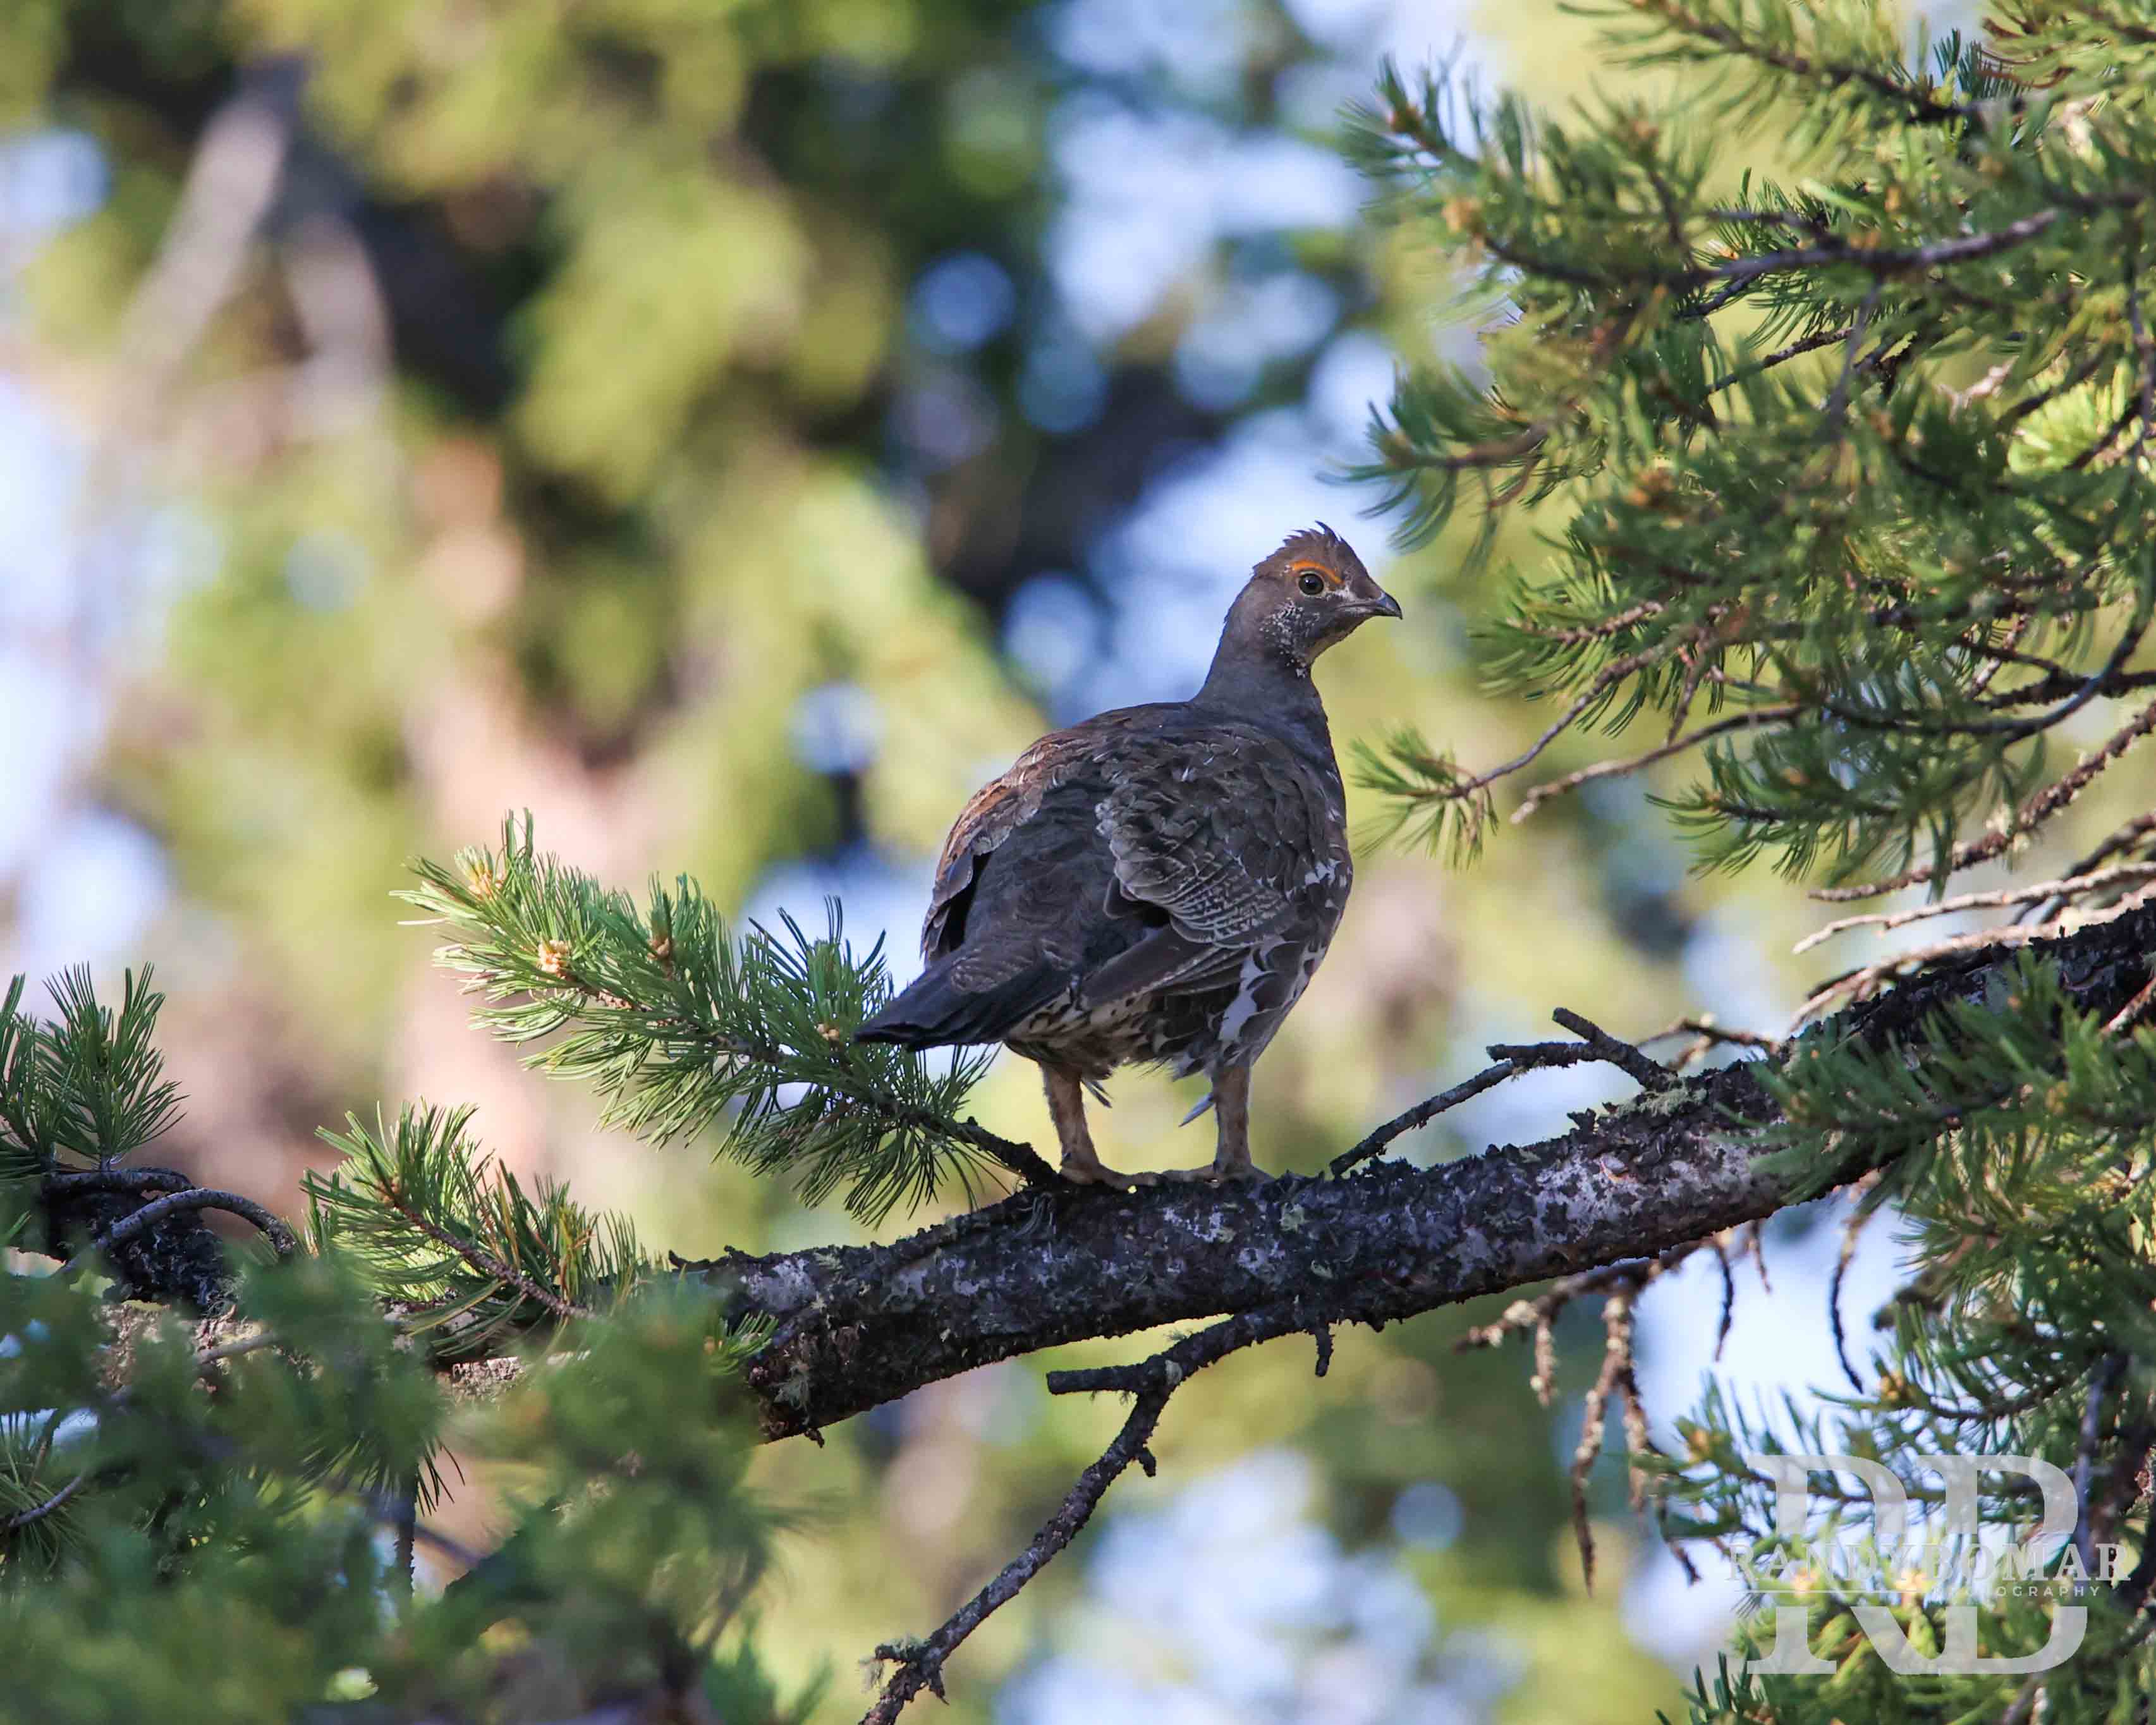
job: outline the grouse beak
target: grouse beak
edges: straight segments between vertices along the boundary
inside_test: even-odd
[[[1399,619],[1404,616],[1399,604],[1390,594],[1381,591],[1374,601],[1366,602],[1363,608],[1365,615],[1368,617],[1381,617]]]

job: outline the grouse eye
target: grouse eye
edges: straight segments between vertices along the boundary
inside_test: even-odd
[[[1326,584],[1322,576],[1314,572],[1306,572],[1300,577],[1299,586],[1304,594],[1314,597],[1322,593]]]

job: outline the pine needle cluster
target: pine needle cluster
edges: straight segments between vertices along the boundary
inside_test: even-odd
[[[647,911],[534,849],[529,818],[505,822],[500,847],[462,850],[449,865],[418,862],[419,886],[402,895],[449,936],[437,957],[485,1000],[474,1021],[513,1045],[534,1045],[528,1063],[547,1076],[588,1081],[606,1103],[605,1122],[660,1143],[722,1127],[721,1152],[760,1173],[793,1175],[804,1202],[819,1203],[844,1188],[847,1209],[870,1221],[931,1198],[947,1180],[966,1189],[995,1158],[986,1136],[957,1117],[988,1056],[970,1053],[937,1061],[912,1051],[851,1041],[851,1032],[891,996],[880,945],[859,955],[849,945],[835,901],[824,935],[812,937],[788,916],[777,934],[756,927],[735,935],[691,880],[651,886]]]

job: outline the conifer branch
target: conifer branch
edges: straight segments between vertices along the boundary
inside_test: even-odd
[[[1979,118],[1979,110],[1971,105],[1944,101],[1909,83],[1889,59],[1861,60],[1810,55],[1772,37],[1761,28],[1762,20],[1740,4],[1727,8],[1727,16],[1718,18],[1707,6],[1687,6],[1676,0],[1639,0],[1640,8],[1665,22],[1676,33],[1730,57],[1751,61],[1806,85],[1836,90],[1854,87],[1882,100],[1889,110],[1913,123],[1934,125],[1964,124]],[[1644,64],[1676,57],[1672,47],[1656,55],[1638,56]]]
[[[967,1193],[991,1163],[1032,1180],[1047,1177],[1045,1163],[959,1116],[988,1055],[965,1052],[937,1065],[914,1050],[855,1043],[850,1033],[891,994],[880,947],[856,955],[846,942],[835,902],[825,935],[814,939],[788,916],[778,935],[757,927],[736,937],[694,883],[683,876],[670,891],[653,882],[647,911],[536,850],[530,818],[505,820],[500,848],[465,850],[447,867],[424,859],[413,865],[422,884],[402,895],[451,937],[436,956],[485,1001],[473,1021],[528,1052],[526,1064],[551,1076],[589,1081],[605,1104],[603,1121],[663,1144],[721,1127],[721,1152],[760,1172],[791,1173],[810,1204],[844,1189],[847,1208],[870,1221],[931,1197],[948,1180]]]

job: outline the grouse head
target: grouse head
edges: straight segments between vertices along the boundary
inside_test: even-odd
[[[1400,606],[1373,579],[1352,547],[1328,526],[1322,525],[1291,534],[1278,549],[1260,562],[1228,614],[1215,668],[1284,669],[1305,676],[1313,660],[1372,617],[1400,618]]]

